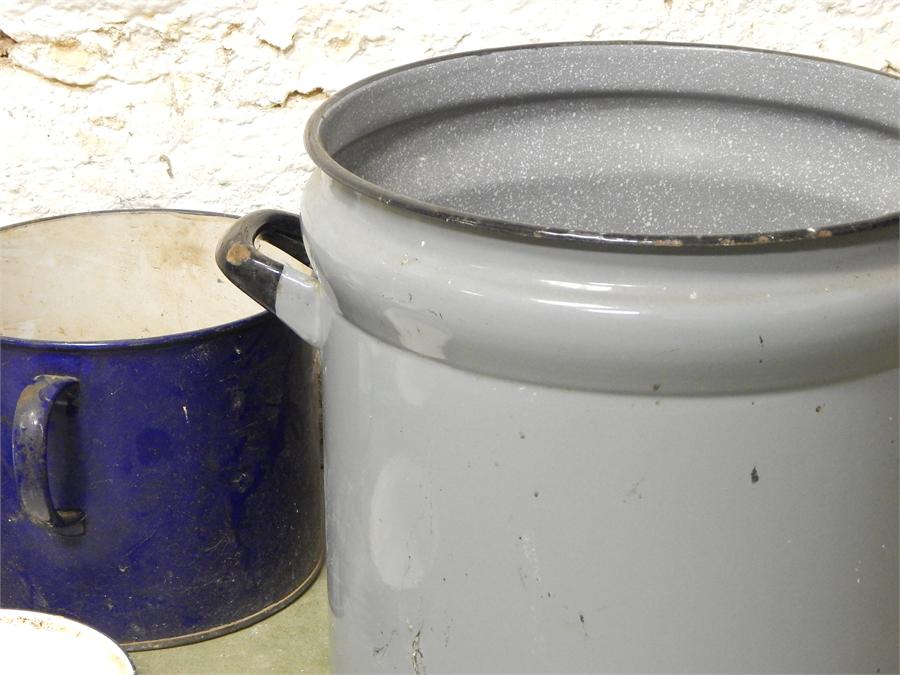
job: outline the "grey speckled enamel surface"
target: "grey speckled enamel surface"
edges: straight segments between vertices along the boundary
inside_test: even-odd
[[[310,152],[326,173],[369,195],[465,225],[495,225],[516,235],[556,229],[574,240],[618,233],[641,236],[718,237],[826,229],[857,221],[889,218],[900,209],[900,144],[897,139],[900,80],[852,66],[769,52],[683,45],[598,43],[542,46],[471,54],[421,64],[375,77],[334,97],[312,118],[307,134]]]

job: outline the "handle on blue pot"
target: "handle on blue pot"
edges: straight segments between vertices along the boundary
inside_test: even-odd
[[[301,220],[298,215],[278,210],[257,210],[237,220],[219,242],[216,253],[216,261],[220,269],[228,279],[258,303],[277,316],[305,340],[315,346],[321,346],[323,336],[319,282],[312,270],[304,245]],[[295,269],[271,258],[258,249],[255,244],[257,238],[267,241],[303,264],[302,270]]]
[[[13,452],[13,466],[21,508],[31,521],[48,528],[54,533],[65,536],[79,536],[85,533],[85,515],[83,511],[75,509],[58,510],[54,505],[50,491],[47,454],[48,428],[50,414],[55,404],[70,403],[77,393],[78,381],[75,377],[51,375],[38,375],[32,384],[25,387],[18,399],[14,414],[12,446]]]

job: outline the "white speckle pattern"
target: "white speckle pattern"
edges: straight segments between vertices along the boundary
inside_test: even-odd
[[[577,233],[620,233],[659,236],[739,235],[834,227],[843,223],[880,217],[900,210],[900,153],[896,109],[900,101],[900,80],[827,62],[754,52],[643,45],[591,45],[519,50],[458,58],[400,72],[334,99],[319,130],[340,164],[362,178],[399,195],[481,217]]]

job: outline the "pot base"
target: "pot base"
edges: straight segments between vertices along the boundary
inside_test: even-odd
[[[156,640],[139,641],[122,643],[120,647],[130,652],[170,648],[196,643],[223,636],[250,626],[274,614],[288,606],[297,599],[314,583],[322,569],[324,562],[324,552],[319,558],[311,573],[293,590],[283,598],[263,608],[244,618],[235,621],[198,632]]]

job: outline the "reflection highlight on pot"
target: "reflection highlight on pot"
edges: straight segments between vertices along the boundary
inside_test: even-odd
[[[606,292],[610,291],[614,288],[632,288],[638,286],[635,284],[629,284],[605,282],[577,282],[546,279],[541,279],[539,282],[550,286],[574,290],[594,292]]]
[[[408,457],[396,456],[390,459],[378,475],[371,499],[369,537],[371,558],[382,581],[391,588],[399,590],[416,588],[432,567],[438,543],[438,522],[431,503],[434,495],[428,470]]]
[[[578,302],[535,298],[530,298],[531,301],[541,304],[557,306],[584,312],[621,315],[638,315],[642,312],[636,310],[622,309],[610,306],[593,303]]]

